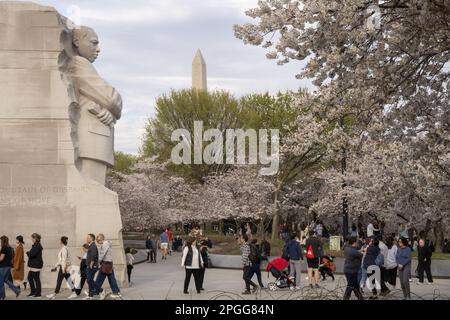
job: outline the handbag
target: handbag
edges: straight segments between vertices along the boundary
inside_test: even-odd
[[[101,263],[101,272],[104,274],[108,275],[112,274],[113,270],[113,263],[111,262],[107,262],[105,261]]]

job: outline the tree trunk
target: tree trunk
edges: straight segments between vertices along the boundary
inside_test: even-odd
[[[280,214],[280,207],[279,203],[280,189],[277,188],[274,192],[273,197],[273,213],[272,234],[271,239],[274,240],[278,239],[279,234]]]
[[[435,247],[436,251],[441,251],[443,245],[444,235],[444,231],[442,225],[443,224],[439,221],[435,226],[433,232],[434,230],[435,243]]]
[[[261,218],[261,219],[258,225],[258,236],[261,240],[262,239],[264,238],[265,230],[264,218]]]

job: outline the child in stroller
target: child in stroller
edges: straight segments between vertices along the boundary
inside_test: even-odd
[[[279,258],[268,263],[267,268],[267,272],[272,274],[272,276],[276,278],[276,281],[268,284],[268,288],[274,292],[277,288],[283,289],[288,287],[291,291],[295,289],[294,278],[289,275],[288,271],[289,263],[285,259]]]
[[[336,271],[336,266],[333,261],[334,261],[334,257],[332,256],[325,256],[321,258],[321,259],[319,267],[319,272],[321,273],[322,277],[322,281],[326,281],[326,275],[329,275],[332,279],[334,282],[335,278],[333,273]]]

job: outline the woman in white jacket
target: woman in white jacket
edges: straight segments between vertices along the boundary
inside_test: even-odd
[[[54,267],[51,271],[54,272],[58,272],[57,281],[56,287],[54,293],[47,295],[47,298],[51,299],[55,299],[57,294],[59,294],[63,280],[65,279],[69,287],[73,291],[69,298],[76,297],[75,288],[71,280],[70,273],[70,267],[71,265],[70,260],[70,256],[67,248],[68,242],[68,237],[64,236],[61,239],[61,248],[58,254],[58,258],[57,262]]]
[[[397,273],[398,266],[396,260],[396,256],[398,248],[395,243],[395,242],[394,238],[390,237],[389,237],[386,242],[387,248],[388,248],[387,257],[385,257],[385,264],[384,262],[385,270],[385,281],[391,285],[395,288],[396,285]]]
[[[190,293],[188,291],[190,281],[192,274],[194,277],[197,294],[201,292],[200,274],[201,268],[203,268],[204,263],[196,242],[196,238],[193,237],[188,240],[186,245],[183,250],[183,254],[182,259],[181,266],[186,268],[186,275],[184,285],[184,293],[186,294]]]

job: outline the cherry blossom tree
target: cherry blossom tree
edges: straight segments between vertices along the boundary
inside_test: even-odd
[[[118,193],[122,216],[125,230],[140,231],[164,227],[173,223],[204,222],[217,221],[223,219],[251,219],[258,220],[267,216],[270,212],[271,200],[270,196],[271,186],[258,172],[259,167],[253,166],[238,167],[224,174],[219,174],[208,176],[203,184],[174,175],[166,168],[166,164],[157,162],[153,158],[139,161],[133,168],[133,173],[128,175],[113,171],[108,178],[108,187]]]

